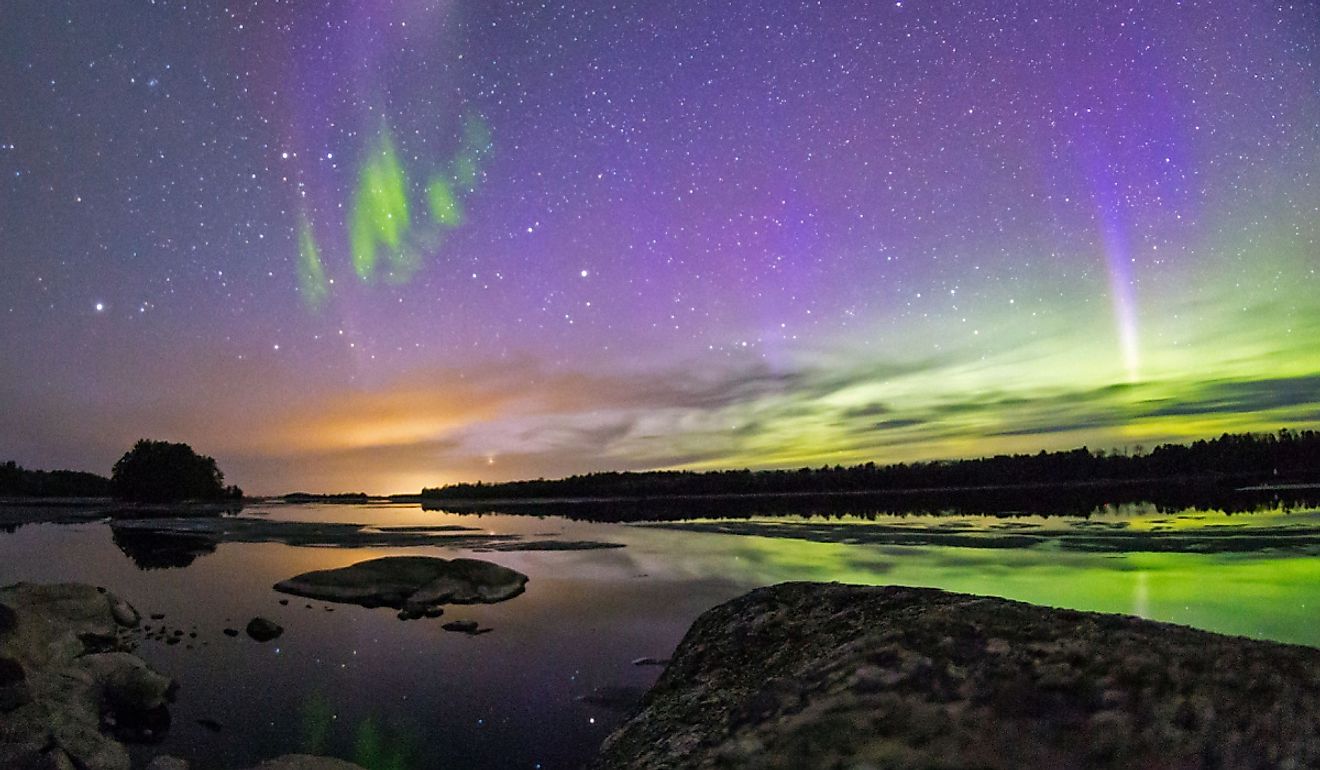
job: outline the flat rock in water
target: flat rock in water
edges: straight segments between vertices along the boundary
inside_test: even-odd
[[[223,542],[262,543],[282,543],[286,545],[347,548],[419,546],[493,550],[583,550],[624,547],[618,543],[548,540],[525,541],[518,535],[489,533],[473,527],[451,525],[376,527],[355,523],[336,523],[269,520],[254,518],[213,517],[209,518],[138,519],[115,521],[113,528],[116,543],[141,566],[148,568],[186,565],[199,555],[213,551],[216,545]]]
[[[494,552],[543,551],[568,551],[591,550],[613,549],[626,547],[621,543],[593,541],[535,540],[528,541],[503,543],[475,550]]]
[[[1005,600],[925,589],[790,583],[757,590],[704,613],[689,630],[665,672],[630,719],[605,741],[593,768],[768,768],[1271,767],[1320,767],[1320,650],[1222,635],[1124,616],[1058,610]]]
[[[495,603],[509,599],[522,593],[528,578],[523,574],[490,562],[462,558],[449,560],[431,557],[398,556],[380,558],[357,563],[347,567],[305,573],[276,584],[275,590],[304,597],[371,607],[384,606],[402,610],[402,617],[421,617],[434,608],[447,604]]]

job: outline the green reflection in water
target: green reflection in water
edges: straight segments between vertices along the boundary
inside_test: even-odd
[[[375,716],[368,716],[354,727],[348,727],[352,735],[339,734],[340,739],[352,737],[347,753],[355,763],[368,770],[408,770],[415,765],[420,744],[414,731],[402,727],[392,726],[382,727]],[[313,693],[303,703],[300,709],[300,749],[305,754],[339,756],[340,752],[336,750],[336,728],[343,726],[334,707],[329,699],[323,693]]]
[[[300,716],[301,743],[304,753],[316,755],[324,754],[327,750],[327,745],[334,716],[334,712],[328,700],[320,693],[314,693],[302,704]]]
[[[415,740],[401,731],[385,731],[378,726],[374,717],[369,717],[358,725],[355,734],[353,754],[353,761],[367,770],[406,770],[411,766],[416,744]]]
[[[928,586],[967,593],[998,596],[1042,605],[1133,615],[1226,633],[1320,647],[1320,625],[1314,621],[1320,604],[1320,557],[1263,553],[1231,554],[1152,553],[1090,554],[1047,549],[984,549],[906,546],[859,546],[768,537],[726,536],[733,578],[752,584],[768,584],[789,580],[834,581],[859,584]]]

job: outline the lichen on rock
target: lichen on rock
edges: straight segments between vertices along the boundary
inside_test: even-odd
[[[38,585],[21,583],[0,588],[0,605],[5,630],[0,631],[0,660],[4,661],[0,684],[0,767],[76,767],[85,770],[129,770],[129,754],[115,736],[153,738],[168,721],[167,705],[174,683],[125,650],[118,632],[130,626],[140,617],[131,605],[103,589],[81,584]]]
[[[1320,767],[1320,650],[1227,636],[1123,616],[1069,611],[930,589],[790,583],[757,590],[704,613],[690,629],[663,675],[630,719],[606,740],[594,768],[661,768],[1200,767]]]

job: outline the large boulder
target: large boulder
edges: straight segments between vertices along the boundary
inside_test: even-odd
[[[120,632],[136,623],[140,616],[128,603],[101,589],[80,584],[18,584],[0,588],[0,614],[8,618],[5,631],[0,631],[0,660],[4,661],[0,687],[4,708],[0,710],[0,767],[75,767],[84,770],[128,770],[130,764],[127,750],[109,732],[130,732],[136,737],[153,737],[168,720],[166,705],[174,686],[171,680],[150,669],[143,661],[124,651]]]
[[[692,626],[663,675],[633,716],[606,740],[594,768],[741,768],[1292,767],[1320,767],[1320,650],[1232,637],[1128,617],[1051,609],[1011,601],[925,589],[792,583],[757,590],[707,612]]]
[[[400,609],[403,617],[419,617],[444,604],[492,603],[506,600],[522,593],[528,579],[526,575],[490,562],[461,558],[449,560],[430,557],[399,556],[373,559],[341,568],[308,572],[277,583],[274,590],[299,596],[329,601],[350,603],[370,607],[385,606]]]

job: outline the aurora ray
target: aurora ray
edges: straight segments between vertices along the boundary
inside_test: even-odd
[[[1074,447],[1109,448],[1320,424],[1320,68],[1320,4],[1162,3],[764,3],[712,10],[691,0],[592,6],[446,2],[246,4],[218,14],[208,3],[126,4],[109,16],[82,2],[15,3],[0,32],[0,100],[17,106],[0,126],[0,236],[6,275],[0,283],[0,456],[33,467],[105,467],[108,453],[143,435],[200,437],[254,493],[309,486],[407,492],[452,480],[547,476],[606,469],[768,467],[910,460]]]

